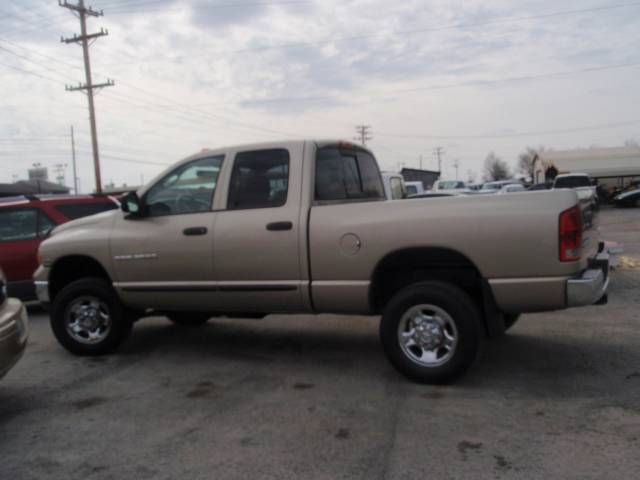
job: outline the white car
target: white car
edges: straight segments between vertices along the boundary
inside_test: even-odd
[[[503,180],[497,181],[487,182],[483,184],[480,190],[473,192],[479,194],[489,194],[498,193],[504,186],[509,185],[521,185],[517,180]]]
[[[404,181],[406,192],[408,196],[424,194],[426,191],[422,182],[420,181]]]
[[[465,182],[457,180],[437,180],[433,185],[432,192],[439,192],[462,193],[469,193],[472,191],[466,186]]]
[[[404,180],[401,174],[389,172],[382,172],[381,174],[386,198],[389,200],[393,200],[402,199],[407,197],[407,193]]]
[[[597,194],[596,189],[590,176],[585,173],[572,173],[568,174],[561,174],[555,177],[552,189],[564,189],[562,188],[572,189],[577,192],[578,198],[582,201],[597,201]]]
[[[521,184],[507,184],[502,187],[497,193],[498,194],[505,194],[510,193],[521,192],[526,191],[525,187]]]

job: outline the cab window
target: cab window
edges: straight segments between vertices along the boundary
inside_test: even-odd
[[[377,165],[374,158],[367,152],[361,150],[341,149],[337,147],[326,147],[318,150],[316,159],[315,200],[321,202],[346,201],[385,200],[384,189]]]
[[[211,210],[215,191],[224,156],[220,155],[197,160],[180,166],[167,175],[149,190],[145,197],[145,202],[150,216],[157,216],[183,214],[203,212]]]

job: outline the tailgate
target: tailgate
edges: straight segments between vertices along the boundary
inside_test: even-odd
[[[579,198],[579,205],[581,209],[582,215],[583,232],[582,239],[582,258],[593,258],[598,254],[600,238],[599,231],[599,208],[593,197]]]

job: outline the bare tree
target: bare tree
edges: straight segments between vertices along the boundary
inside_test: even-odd
[[[534,181],[535,176],[536,158],[538,154],[545,150],[542,146],[535,149],[531,147],[527,147],[524,152],[520,153],[518,157],[518,171],[528,177],[527,180]]]
[[[624,145],[625,147],[634,148],[639,148],[640,146],[640,145],[637,140],[631,138],[626,140]]]
[[[485,170],[485,180],[490,181],[495,181],[508,179],[511,175],[508,164],[500,158],[492,151],[486,156],[484,168]]]

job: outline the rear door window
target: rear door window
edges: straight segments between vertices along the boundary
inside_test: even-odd
[[[289,151],[282,149],[270,149],[238,153],[235,159],[230,183],[227,207],[230,210],[279,207],[286,203],[288,193],[289,171]]]

